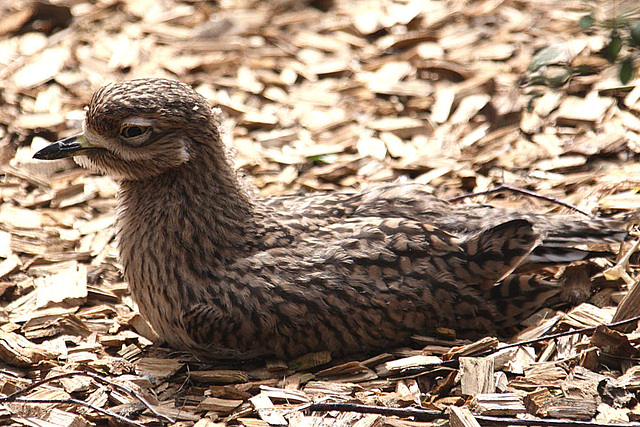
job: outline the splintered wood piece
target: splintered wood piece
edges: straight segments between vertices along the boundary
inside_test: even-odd
[[[587,98],[582,98],[571,96],[564,99],[561,103],[557,115],[557,120],[559,124],[564,124],[575,125],[583,123],[599,123],[603,118],[606,112],[614,105],[615,101],[611,98],[598,97],[596,93],[592,93],[596,96],[587,96]]]
[[[0,360],[12,366],[25,367],[35,365],[41,361],[54,359],[57,355],[42,347],[31,342],[21,335],[11,332],[8,333],[0,332]]]
[[[30,385],[31,384],[31,380],[26,379],[13,376],[8,374],[2,373],[0,376],[0,392],[5,395],[9,395]],[[7,369],[10,370],[11,368]]]
[[[288,425],[287,421],[281,413],[276,409],[271,400],[265,393],[262,393],[249,399],[249,401],[257,412],[259,417],[271,425]]]
[[[632,286],[619,304],[613,317],[611,322],[617,322],[635,317],[640,315],[640,286],[637,285],[640,281],[636,281]],[[616,329],[625,332],[629,332],[633,330],[637,324],[637,322],[616,327]]]
[[[185,365],[178,360],[174,359],[152,358],[146,357],[138,360],[135,365],[135,370],[138,375],[144,375],[161,380],[173,376]]]
[[[532,392],[527,394],[524,399],[524,402],[529,412],[535,415],[541,416],[545,416],[546,414],[542,412],[542,407],[546,401],[553,398],[550,392],[547,388],[539,388]]]
[[[449,406],[450,416],[449,420],[452,427],[480,427],[480,425],[474,417],[468,407]]]
[[[577,380],[569,379],[571,380],[566,380],[562,386],[562,390],[564,394],[564,397],[570,398],[583,399],[592,401],[596,404],[601,401],[598,389],[599,383],[604,379],[596,380]],[[615,397],[623,397],[625,393],[620,393]],[[605,387],[610,384],[605,378]],[[621,398],[620,402],[622,402]]]
[[[10,404],[13,411],[14,411],[22,415],[28,415],[37,419],[45,419],[48,415],[49,412],[59,405],[55,400],[60,399],[68,399],[72,396],[58,388],[41,388],[27,395],[26,397],[36,400],[42,399],[55,401],[50,403],[23,403],[15,402]]]
[[[199,403],[196,409],[198,411],[213,411],[225,415],[230,413],[237,408],[243,403],[243,400],[222,399],[214,397],[207,397]]]
[[[210,418],[202,418],[196,422],[193,426],[194,427],[224,427],[225,425],[226,424],[217,422]]]
[[[3,278],[8,275],[14,272],[22,266],[22,262],[18,256],[12,253],[4,260],[0,264],[0,278]]]
[[[637,365],[630,368],[621,376],[617,378],[615,382],[616,382],[618,386],[627,390],[634,391],[640,390],[640,365]]]
[[[365,414],[358,420],[353,424],[353,427],[373,427],[380,426],[384,423],[382,421],[384,416],[376,414]]]
[[[61,409],[54,408],[48,415],[45,420],[49,422],[53,425],[61,427],[88,427],[92,425],[92,424],[81,416],[73,413],[60,410]]]
[[[145,345],[150,345],[151,343],[159,341],[159,337],[148,322],[138,313],[134,312],[133,314],[129,314],[126,318],[122,319],[122,323],[129,324],[138,334],[150,341]]]
[[[565,95],[562,91],[547,90],[541,97],[536,100],[535,105],[533,112],[537,115],[541,117],[546,117],[554,110],[559,106],[561,101]]]
[[[554,397],[547,388],[542,388],[526,395],[524,399],[528,411],[532,414],[540,417],[563,418],[581,420],[590,420],[595,416],[597,408],[597,403],[595,397],[591,399],[566,397]]]
[[[269,427],[269,424],[265,421],[260,419],[250,418],[244,418],[240,417],[235,420],[243,427]],[[316,417],[306,417],[300,416],[300,419],[305,421],[310,420]],[[221,427],[227,424],[217,424],[211,427]],[[303,425],[314,425],[311,423],[304,423]]]
[[[491,100],[491,96],[487,94],[476,94],[468,96],[461,99],[458,107],[451,117],[449,121],[454,124],[460,124],[467,123]]]
[[[373,380],[378,378],[377,374],[372,370],[362,365],[360,362],[354,361],[343,364],[334,366],[315,373],[315,377],[319,379],[327,379],[333,381],[358,382]]]
[[[342,383],[319,381],[309,381],[302,391],[308,394],[324,394],[340,396],[349,396],[357,390],[361,390],[363,388],[357,384],[349,383]]]
[[[421,394],[420,389],[416,380],[414,379],[405,379],[397,382],[396,387],[397,402],[404,406],[405,405],[421,405]]]
[[[261,391],[273,401],[275,400],[284,402],[297,403],[305,403],[310,401],[310,399],[303,391],[298,390],[285,389],[263,385],[259,387]]]
[[[78,376],[74,376],[62,378],[59,380],[65,391],[70,394],[81,392],[85,392],[90,390],[93,384],[92,379],[88,377],[79,375]],[[49,377],[64,373],[64,371],[59,369],[54,369],[46,376]]]
[[[82,236],[83,235],[92,234],[102,230],[113,226],[115,219],[115,213],[111,212],[88,221],[84,221],[80,220],[74,224],[74,229],[78,230]]]
[[[494,337],[486,337],[481,339],[470,344],[465,345],[452,348],[449,352],[443,355],[443,360],[449,360],[457,356],[466,356],[481,353],[488,350],[498,347],[499,341]]]
[[[628,412],[626,408],[615,408],[610,405],[606,403],[602,402],[597,407],[597,413],[595,417],[595,421],[601,423],[628,423],[630,419]]]
[[[531,347],[521,346],[523,347],[513,347],[498,351],[486,357],[494,359],[495,367],[495,371],[503,370],[503,371],[515,374],[524,374],[524,369],[536,361],[535,358],[535,350]]]
[[[11,81],[15,88],[27,89],[35,87],[53,78],[61,70],[68,59],[71,52],[67,47],[54,45],[48,48],[37,55],[33,55],[27,63],[13,74]],[[65,117],[61,117],[62,122]]]
[[[438,365],[442,363],[442,359],[436,356],[428,356],[418,355],[416,356],[412,356],[400,359],[393,360],[385,363],[384,366],[385,369],[390,372],[395,372],[402,371],[403,369],[419,367],[424,367],[432,365]]]
[[[482,415],[503,416],[511,416],[524,413],[526,409],[524,405],[522,395],[515,393],[491,393],[487,394],[479,394],[475,396],[471,402],[471,408],[477,413]]]
[[[625,359],[630,358],[636,355],[638,351],[629,341],[628,336],[615,330],[610,329],[603,325],[599,325],[596,329],[590,339],[590,344],[601,349],[602,352],[609,356],[617,357]]]
[[[541,387],[558,387],[561,381],[562,381],[568,376],[565,370],[551,362],[546,362],[544,363],[537,363],[532,365],[525,369],[525,376],[516,378],[509,383],[509,386],[518,389],[532,390]]]
[[[459,376],[460,374],[461,390],[463,395],[470,395],[472,396],[477,394],[492,393],[495,391],[494,371],[494,358],[489,358],[462,357],[459,359],[460,367]]]
[[[35,280],[36,290],[36,307],[43,308],[60,304],[68,306],[76,306],[82,304],[86,299],[88,294],[87,287],[87,269],[85,264],[75,264],[70,268],[53,275],[39,278]]]
[[[134,332],[129,330],[126,330],[114,335],[103,335],[98,338],[100,344],[106,347],[120,347],[128,341],[138,340],[141,336]]]
[[[40,229],[42,226],[44,221],[42,213],[34,210],[21,208],[10,204],[5,203],[0,206],[0,223],[7,224],[14,227],[29,229]]]
[[[63,256],[69,252],[75,245],[76,239],[72,237],[69,239],[63,238],[58,230],[48,228],[39,230],[31,229],[14,229],[11,233],[11,250],[17,253],[23,253],[37,255],[41,256],[45,258],[50,255],[56,255]]]
[[[541,316],[534,314],[529,320],[527,328],[518,333],[511,341],[516,343],[536,339],[546,334],[559,323],[563,316],[555,315],[549,318],[545,316]]]
[[[233,370],[208,370],[206,371],[190,371],[189,376],[192,380],[205,383],[241,383],[246,382],[250,379],[245,371]]]
[[[370,90],[379,94],[421,98],[430,95],[433,91],[433,85],[427,82],[417,81],[409,81],[411,82],[402,81],[390,83],[391,82],[382,82],[375,80],[367,82],[367,86]],[[423,99],[426,100],[427,105],[430,105],[432,101],[429,101],[427,97]]]
[[[595,327],[599,325],[611,323],[615,310],[615,308],[610,307],[600,308],[588,303],[583,303],[569,311],[564,319],[559,324],[579,329],[590,327]]]
[[[11,234],[8,232],[0,230],[0,257],[5,258],[9,258],[12,254],[12,252],[10,247],[11,239]]]
[[[384,132],[390,132],[401,138],[409,138],[415,135],[430,133],[431,130],[427,123],[421,120],[408,117],[400,118],[391,118],[389,117],[376,120],[368,124],[369,128]]]

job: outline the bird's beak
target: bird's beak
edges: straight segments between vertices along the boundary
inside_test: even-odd
[[[103,149],[102,147],[95,146],[88,142],[84,134],[79,134],[55,142],[45,147],[34,154],[33,159],[50,160],[58,159],[80,155],[90,150]]]

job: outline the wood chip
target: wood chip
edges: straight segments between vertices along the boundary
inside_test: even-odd
[[[494,371],[494,358],[489,358],[460,357],[459,361],[460,365],[460,379],[463,395],[472,395],[490,393],[495,392]]]
[[[198,411],[213,411],[225,415],[230,413],[244,402],[241,400],[221,399],[213,397],[207,397],[199,403],[196,409]]]
[[[490,394],[479,394],[475,396],[471,402],[471,408],[477,413],[482,415],[501,416],[511,416],[524,413],[526,409],[521,395],[514,393],[492,393]]]
[[[479,427],[480,425],[476,419],[472,415],[468,408],[464,407],[450,406],[450,418],[449,420],[452,427]]]
[[[246,372],[235,370],[210,370],[208,371],[193,371],[189,372],[189,375],[192,380],[205,383],[238,383],[247,382],[249,378]]]
[[[40,361],[54,359],[56,355],[29,341],[21,335],[14,333],[6,333],[0,332],[0,358],[3,362],[13,366],[20,366],[24,367],[33,365],[39,363]]]
[[[36,308],[43,308],[58,304],[63,304],[69,306],[77,306],[83,303],[86,299],[88,294],[87,287],[87,269],[85,265],[75,263],[69,268],[54,275],[36,279],[35,283],[36,289]]]

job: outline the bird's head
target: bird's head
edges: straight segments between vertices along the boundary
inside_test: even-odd
[[[213,120],[211,109],[205,99],[188,85],[168,79],[147,78],[106,85],[98,90],[91,99],[86,114],[83,133],[54,143],[37,152],[34,157],[38,159],[55,159],[73,156],[81,166],[125,180],[137,180],[153,177],[189,162],[197,150],[193,149],[198,144],[219,144],[219,132]]]

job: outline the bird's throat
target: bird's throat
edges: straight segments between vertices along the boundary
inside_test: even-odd
[[[119,196],[118,231],[122,255],[126,256],[131,246],[143,244],[139,250],[173,254],[188,262],[224,262],[236,257],[243,246],[253,222],[252,205],[238,181],[236,173],[225,159],[218,157],[216,151],[207,146],[202,146],[189,161],[181,166],[149,179],[121,182]],[[145,229],[145,235],[140,234]]]

